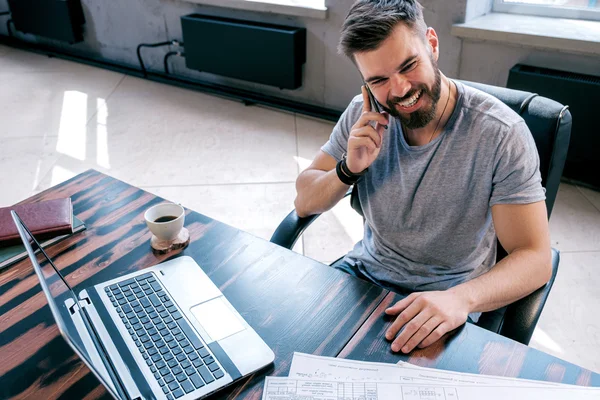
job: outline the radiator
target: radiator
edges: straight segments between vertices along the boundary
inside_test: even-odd
[[[288,89],[296,89],[302,85],[302,68],[306,60],[306,29],[293,27],[202,15],[194,14],[181,17],[185,53],[186,67],[195,70]]]
[[[79,42],[83,40],[83,31],[82,26],[85,22],[80,0],[7,0],[15,28],[20,32],[32,34],[71,43]]]
[[[597,108],[600,103],[600,77],[517,64],[510,70],[507,87],[532,92],[550,98],[563,104],[568,105],[573,119],[572,124],[571,139],[563,175],[568,178],[590,185],[600,190],[600,124],[596,118]]]

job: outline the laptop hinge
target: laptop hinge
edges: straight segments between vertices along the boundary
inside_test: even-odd
[[[73,315],[78,311],[83,308],[84,308],[92,303],[91,302],[88,297],[86,297],[79,300],[78,299],[78,303],[73,304],[69,309],[69,310],[72,316]]]

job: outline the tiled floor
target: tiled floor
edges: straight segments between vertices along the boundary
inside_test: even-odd
[[[278,224],[293,207],[295,178],[327,139],[334,124],[261,107],[247,107],[237,102],[126,76],[117,73],[0,46],[0,206],[10,205],[89,168],[93,168],[268,240]],[[600,193],[562,183],[550,224],[553,246],[562,251],[559,274],[532,341],[532,346],[600,373],[600,274]],[[361,218],[345,202],[319,218],[294,249],[322,262],[330,262],[347,252],[362,235]]]

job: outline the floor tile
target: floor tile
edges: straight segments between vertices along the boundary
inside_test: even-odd
[[[594,371],[600,373],[600,321],[598,317],[600,308],[600,252],[562,253],[560,265],[556,279],[533,336],[530,346]]]
[[[576,186],[561,182],[557,197],[550,221],[550,233],[552,246],[561,251],[600,251],[600,213],[580,191]]]
[[[81,63],[66,60],[38,53],[3,46],[5,53],[0,53],[4,56],[0,60],[0,74],[11,73],[23,75],[24,74],[46,72],[54,72],[78,74],[85,74],[92,70],[96,70],[97,68]]]
[[[56,150],[57,138],[29,137],[25,138],[0,138],[0,185],[2,189],[0,193],[0,207],[12,205],[32,195],[35,188],[39,182],[48,172],[58,157]]]
[[[262,183],[294,181],[297,175],[295,133],[293,115],[254,106],[248,107],[240,103],[196,92],[134,78],[127,77],[107,102],[105,110],[98,113],[98,119],[90,121],[87,128],[89,154],[101,155],[107,162],[102,166],[93,156],[85,159],[81,165],[68,157],[62,157],[57,165],[76,173],[89,168],[96,168],[134,185],[143,186],[166,186],[231,183]],[[102,141],[94,140],[101,130]]]
[[[46,73],[10,73],[0,72],[0,105],[0,119],[2,123],[0,130],[0,137],[53,136],[74,137],[82,134],[87,122],[104,103],[106,99],[124,76],[113,72],[94,68],[87,68],[72,74],[54,72],[50,74]]]
[[[309,164],[321,148],[328,140],[335,125],[333,122],[325,121],[298,115],[296,117],[296,128],[298,136],[298,156],[302,159],[308,161]]]
[[[596,209],[600,212],[600,191],[597,191],[586,188],[580,187],[578,187],[581,193],[594,205]]]
[[[0,55],[3,56],[7,55],[12,49],[9,47],[4,45],[0,45]]]
[[[362,239],[363,235],[363,224],[362,217],[350,207],[349,197],[343,199],[331,210],[321,215],[304,233],[304,254],[309,257],[321,262],[328,264],[336,260],[344,255],[354,247],[355,243]]]

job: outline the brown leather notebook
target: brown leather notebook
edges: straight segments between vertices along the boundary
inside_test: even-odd
[[[21,243],[21,240],[11,215],[10,211],[15,210],[18,215],[37,240],[45,240],[60,235],[72,233],[73,214],[71,200],[70,198],[64,198],[33,203],[23,204],[4,208],[0,208],[0,247],[8,246]]]

